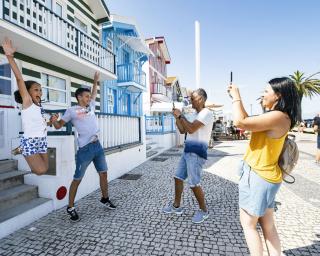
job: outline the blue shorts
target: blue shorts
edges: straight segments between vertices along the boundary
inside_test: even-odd
[[[200,186],[200,183],[202,171],[202,167],[204,164],[206,160],[205,159],[198,156],[197,154],[193,153],[186,153],[184,152],[179,162],[178,167],[175,174],[175,178],[179,179],[184,181],[184,180],[188,178],[188,182],[191,188],[193,187]]]
[[[88,144],[83,147],[79,148],[79,149],[76,154],[76,168],[74,176],[74,180],[81,180],[85,174],[87,168],[90,164],[92,161],[98,173],[107,172],[107,169],[108,170],[104,152],[104,150],[101,145],[99,141],[98,140],[96,141]]]
[[[274,208],[274,203],[276,194],[281,186],[281,183],[271,183],[267,181],[258,175],[248,164],[243,161],[241,161],[239,169],[240,178],[239,185],[239,208],[241,208],[251,215],[258,217],[264,216],[267,209],[270,208]]]
[[[317,137],[317,149],[320,149],[320,134],[318,134]]]
[[[36,154],[46,154],[48,145],[47,144],[47,139],[46,137],[42,137],[26,138],[22,137],[20,140],[20,146],[22,151],[22,155],[26,157],[29,156]]]

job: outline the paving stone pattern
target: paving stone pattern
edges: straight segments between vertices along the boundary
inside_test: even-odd
[[[77,202],[76,206],[81,217],[81,221],[77,223],[70,223],[64,208],[50,214],[5,238],[0,241],[0,255],[144,255],[197,255],[201,256],[212,255],[248,255],[248,251],[240,224],[238,213],[238,194],[236,168],[237,164],[245,149],[245,141],[219,143],[211,150],[209,159],[206,165],[202,184],[205,192],[210,215],[209,219],[201,224],[192,224],[191,219],[197,208],[196,201],[186,185],[183,196],[183,204],[185,211],[182,216],[161,214],[161,208],[173,199],[173,175],[178,162],[181,149],[168,151],[159,158],[169,158],[165,161],[148,161],[129,173],[143,175],[137,180],[130,180],[118,179],[111,182],[109,188],[111,197],[118,207],[115,211],[103,208],[98,201],[100,197],[99,191],[94,192]],[[320,208],[318,202],[320,195],[308,190],[308,186],[312,183],[311,189],[316,189],[316,185],[320,186],[320,168],[312,163],[312,156],[306,155],[300,161],[297,170],[298,175],[302,177],[298,187],[282,186],[277,198],[281,204],[276,214],[276,221],[285,255],[320,255]],[[300,188],[305,185],[305,189]]]

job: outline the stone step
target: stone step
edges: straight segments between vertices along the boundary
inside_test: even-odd
[[[21,214],[38,206],[49,201],[50,201],[50,199],[44,198],[35,198],[30,200],[29,200],[14,207],[0,211],[0,223],[12,218],[13,218]]]
[[[53,211],[53,201],[48,199],[42,198],[36,198],[31,200],[30,200],[20,204],[15,207],[0,212],[0,239],[5,237],[17,230],[26,226]]]
[[[158,144],[155,142],[149,142],[145,145],[150,146]]]
[[[147,145],[146,148],[147,151],[153,148],[151,146]]]
[[[18,161],[16,160],[1,160],[0,163],[0,173],[8,172],[12,170],[17,170],[18,166]]]
[[[30,173],[26,171],[19,171],[15,170],[17,171],[11,171],[3,173],[0,173],[0,191],[12,187],[20,185],[24,183],[24,175]]]
[[[38,197],[38,190],[37,186],[27,185],[20,185],[0,191],[0,211],[2,211],[16,206],[20,204],[30,200]]]

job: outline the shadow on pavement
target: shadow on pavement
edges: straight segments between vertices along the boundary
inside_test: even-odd
[[[283,251],[284,254],[288,256],[319,256],[320,246],[320,234],[316,234],[316,235],[319,240],[315,240],[314,243],[314,244],[308,246],[302,247],[297,248]]]

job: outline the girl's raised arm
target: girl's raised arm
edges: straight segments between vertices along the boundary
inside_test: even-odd
[[[16,50],[17,49],[13,47],[12,41],[7,38],[6,37],[4,41],[2,44],[3,49],[6,56],[13,72],[16,78],[19,91],[23,101],[23,108],[25,108],[29,107],[32,103],[32,99],[27,90],[21,73],[14,59],[14,54]]]

